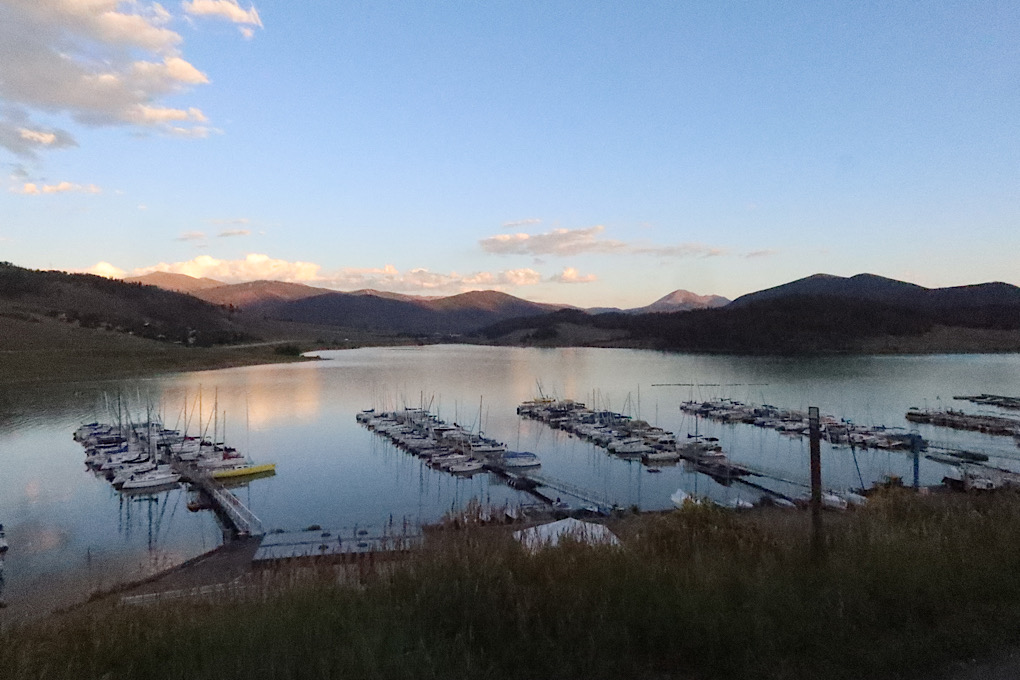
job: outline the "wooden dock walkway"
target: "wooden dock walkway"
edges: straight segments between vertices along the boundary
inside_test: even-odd
[[[262,524],[255,514],[219,482],[206,472],[199,470],[193,466],[180,463],[174,463],[175,468],[185,481],[197,488],[209,499],[216,514],[235,536],[260,536],[266,533]]]

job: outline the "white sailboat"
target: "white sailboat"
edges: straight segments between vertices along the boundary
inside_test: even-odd
[[[122,490],[129,490],[146,489],[172,485],[177,483],[180,479],[180,475],[170,470],[163,470],[157,469],[150,472],[134,475],[123,483]]]

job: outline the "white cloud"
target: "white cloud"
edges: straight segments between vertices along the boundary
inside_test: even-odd
[[[223,230],[216,236],[221,237],[232,237],[247,236],[251,234],[251,231],[246,229],[234,229],[230,230]]]
[[[181,55],[182,36],[167,26],[173,18],[163,5],[147,0],[2,0],[0,26],[0,64],[4,64],[0,87],[0,145],[18,156],[32,158],[37,150],[75,146],[74,137],[66,130],[46,129],[31,120],[32,114],[66,115],[78,123],[89,125],[129,125],[149,128],[181,136],[203,137],[214,131],[206,126],[206,117],[197,107],[167,107],[160,102],[164,97],[182,94],[194,87],[209,83],[209,77]],[[254,9],[243,10],[234,3],[225,2],[261,24]]]
[[[239,217],[241,218],[226,218],[208,219],[207,222],[217,225],[245,225],[250,223],[249,218]]]
[[[351,290],[368,288],[404,292],[449,294],[482,289],[509,289],[541,283],[542,277],[539,272],[529,269],[517,269],[494,272],[476,272],[469,274],[434,272],[426,268],[418,268],[402,271],[391,265],[375,268],[345,268],[326,272],[316,263],[275,259],[263,254],[252,253],[239,260],[221,260],[208,255],[201,255],[185,262],[165,263],[134,269],[129,275],[137,276],[160,271],[212,278],[230,283],[258,280],[278,280],[340,290]],[[181,235],[180,240],[204,238],[202,232],[187,232]],[[113,270],[112,265],[101,263],[87,271]]]
[[[181,4],[185,12],[191,15],[200,16],[218,17],[239,25],[239,30],[246,39],[251,39],[254,34],[253,26],[264,27],[257,10],[252,5],[247,9],[242,8],[236,0],[187,0]]]
[[[64,131],[32,123],[26,113],[12,106],[0,107],[0,146],[23,158],[34,159],[37,151],[61,149],[78,146],[70,134]]]
[[[34,183],[24,183],[20,189],[16,188],[11,190],[14,193],[18,193],[26,195],[35,195],[65,193],[70,192],[80,193],[99,194],[102,190],[97,186],[93,184],[84,185],[71,183],[72,182],[63,181],[56,184],[50,185],[41,185]]]
[[[52,132],[43,132],[34,130],[30,130],[26,128],[21,128],[18,131],[21,138],[25,140],[46,146],[49,146],[57,142],[57,135]]]
[[[752,251],[745,254],[744,257],[749,259],[766,257],[770,257],[778,254],[779,251],[774,249],[764,249],[762,250]]]
[[[498,290],[538,284],[541,280],[541,274],[529,269],[519,269],[496,272],[479,272],[463,275],[456,272],[444,273],[434,272],[426,268],[415,268],[403,273],[391,265],[380,268],[346,268],[324,275],[319,285],[344,290],[367,288],[419,293],[457,293],[473,290],[494,289]]]
[[[593,274],[581,275],[577,269],[572,267],[566,267],[560,274],[553,276],[548,279],[550,282],[571,284],[582,283],[589,283],[597,280],[597,276]]]
[[[107,262],[103,261],[98,263],[92,267],[88,268],[83,272],[109,278],[124,278],[126,274],[125,271]]]
[[[535,270],[529,269],[517,269],[501,272],[501,275],[506,282],[514,286],[522,286],[538,284],[541,280],[541,274]]]
[[[201,255],[189,261],[173,263],[163,263],[134,270],[134,275],[142,275],[158,271],[184,274],[196,277],[207,277],[228,282],[236,282],[266,279],[306,283],[320,280],[319,273],[321,267],[317,264],[305,262],[290,262],[271,258],[266,255],[253,253],[240,260],[221,260],[208,255]]]
[[[180,234],[175,240],[182,241],[189,241],[202,240],[206,238],[206,233],[199,231],[188,231]]]
[[[193,15],[216,16],[238,24],[247,24],[262,27],[262,23],[257,11],[253,6],[246,10],[240,7],[237,0],[192,0],[184,2],[182,6],[186,12]]]

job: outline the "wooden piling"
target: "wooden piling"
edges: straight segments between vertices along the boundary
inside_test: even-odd
[[[824,559],[824,538],[822,524],[822,492],[820,454],[820,441],[821,437],[819,408],[812,406],[809,410],[810,463],[812,533],[812,554],[814,559],[819,560]]]

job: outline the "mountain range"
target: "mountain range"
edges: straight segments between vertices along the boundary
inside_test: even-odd
[[[537,303],[496,291],[476,291],[443,297],[414,296],[368,289],[343,292],[300,284],[262,280],[229,285],[212,279],[197,279],[186,275],[157,272],[124,280],[186,293],[214,304],[227,306],[281,320],[367,329],[390,333],[431,334],[464,334],[507,319],[537,316],[573,306],[560,304]],[[626,313],[669,312],[716,307],[728,304],[728,300],[718,296],[701,296],[679,289],[645,307],[622,311]],[[593,313],[622,310],[600,308],[586,311]]]
[[[676,291],[645,307],[630,310],[582,309],[565,305],[540,304],[495,291],[478,291],[443,297],[423,297],[369,290],[339,292],[295,283],[257,281],[235,284],[163,273],[122,281],[81,274],[31,270],[0,262],[0,331],[15,339],[32,335],[25,329],[45,330],[52,321],[60,327],[91,328],[189,345],[288,340],[302,343],[379,342],[392,335],[463,337],[475,341],[518,344],[594,344],[710,352],[761,353],[907,351],[1020,351],[1020,288],[1000,282],[932,289],[868,273],[847,277],[819,274],[740,297],[728,305],[723,298]]]

